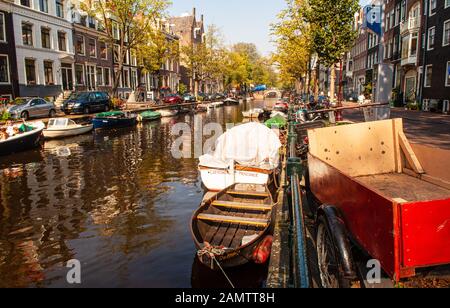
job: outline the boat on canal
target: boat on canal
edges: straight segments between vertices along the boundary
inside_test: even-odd
[[[224,102],[218,101],[217,102],[213,102],[208,105],[208,107],[212,109],[217,108],[223,107],[224,106]]]
[[[121,128],[133,126],[137,124],[137,115],[135,114],[126,113],[121,111],[113,111],[109,112],[106,112],[98,114],[95,117],[92,121],[95,130],[100,129]]]
[[[173,117],[178,115],[179,111],[180,110],[174,109],[163,109],[159,111],[161,114],[161,115],[163,118],[168,117]]]
[[[145,111],[145,112],[140,113],[137,118],[138,121],[141,122],[153,121],[161,119],[162,116],[160,112],[149,111]]]
[[[242,112],[244,118],[256,119],[260,117],[264,112],[264,110],[259,108],[255,108],[247,111]]]
[[[42,145],[43,135],[42,133],[45,128],[45,123],[38,121],[40,122],[23,123],[12,125],[6,129],[6,132],[2,132],[2,134],[7,134],[2,136],[2,140],[0,140],[0,156],[3,156],[24,151],[39,147]],[[14,132],[14,135],[8,137],[8,131]]]
[[[47,139],[54,139],[59,138],[70,137],[85,134],[93,130],[93,124],[83,124],[85,125],[75,123],[73,120],[66,118],[54,118],[49,120],[47,128],[43,130],[44,137]]]
[[[273,197],[267,185],[235,184],[228,187],[204,202],[194,214],[191,221],[191,231],[193,239],[198,250],[197,254],[199,261],[212,270],[219,270],[219,264],[223,268],[235,267],[251,262],[264,264],[269,258],[272,241],[272,219],[274,204]]]
[[[230,97],[230,98],[225,99],[223,103],[224,103],[225,106],[228,106],[239,105],[239,100],[235,99]]]
[[[243,184],[252,184],[265,185],[274,177],[279,166],[279,150],[282,146],[279,138],[276,133],[264,125],[256,122],[252,122],[237,126],[229,130],[217,139],[215,146],[215,151],[206,154],[200,157],[199,169],[204,186],[210,191],[220,191],[236,183]]]

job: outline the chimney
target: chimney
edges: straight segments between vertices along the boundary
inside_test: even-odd
[[[203,24],[204,20],[204,15],[202,13],[201,17],[201,21]]]
[[[193,16],[196,17],[196,9],[194,6],[193,11]]]

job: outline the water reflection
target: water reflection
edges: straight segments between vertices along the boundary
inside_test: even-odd
[[[174,159],[170,152],[173,138],[170,133],[172,126],[179,122],[186,122],[193,127],[194,116],[189,114],[173,118],[164,118],[158,122],[142,124],[134,128],[99,132],[63,140],[47,142],[43,149],[0,158],[0,287],[24,287],[67,286],[65,263],[74,257],[82,262],[82,287],[189,287],[195,281],[203,281],[201,270],[191,277],[193,256],[195,251],[189,230],[189,221],[193,211],[199,204],[204,194],[197,170],[197,162],[194,158],[184,159]],[[241,108],[250,108],[254,106],[237,106],[214,109],[198,115],[204,122],[235,123],[242,121]]]

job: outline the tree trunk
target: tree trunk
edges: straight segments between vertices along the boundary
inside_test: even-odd
[[[319,91],[320,73],[320,63],[321,62],[317,61],[315,72],[314,85],[314,100],[317,102],[319,98]]]
[[[335,101],[335,87],[336,75],[336,71],[335,64],[332,64],[331,68],[330,81],[330,102],[334,103]]]

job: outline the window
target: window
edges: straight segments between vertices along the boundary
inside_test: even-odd
[[[447,46],[450,45],[450,20],[446,20],[448,21],[444,22],[443,39],[443,46]]]
[[[434,48],[435,42],[435,37],[436,31],[435,27],[433,27],[429,29],[428,34],[428,50],[432,50]]]
[[[97,86],[101,86],[104,85],[103,78],[103,69],[101,67],[97,67]]]
[[[137,66],[137,58],[136,51],[132,50],[130,51],[131,57],[131,65],[133,66]]]
[[[410,56],[417,56],[418,37],[418,33],[415,33],[411,35],[411,43],[410,52]]]
[[[114,45],[113,52],[114,50],[114,62],[117,63],[119,62],[120,52],[120,46],[118,45]]]
[[[23,23],[22,26],[22,36],[23,44],[29,46],[33,46],[33,36],[32,31],[33,33],[32,26],[32,25],[27,23]]]
[[[50,29],[46,28],[41,28],[41,40],[42,48],[50,49],[51,48],[50,35]]]
[[[48,0],[39,0],[39,7],[41,12],[48,13]]]
[[[5,42],[6,40],[6,34],[5,21],[5,17],[4,13],[0,13],[0,40],[1,42]]]
[[[446,68],[446,72],[445,77],[446,75],[446,79],[445,83],[446,87],[450,87],[450,61],[448,61],[447,64]]]
[[[58,31],[58,47],[59,51],[66,51],[67,49],[66,39],[66,35],[65,32]]]
[[[104,85],[106,86],[110,86],[110,69],[108,68],[103,68]]]
[[[444,8],[446,8],[450,7],[450,0],[445,0],[445,4]]]
[[[88,26],[93,29],[95,29],[96,28],[95,23],[96,25],[95,20],[92,16],[89,16],[88,19]]]
[[[431,87],[432,79],[432,65],[428,65],[427,67],[426,65],[425,80],[425,87]]]
[[[123,72],[123,87],[125,88],[129,88],[130,84],[129,79],[129,71],[124,69]]]
[[[54,85],[53,70],[53,63],[49,61],[44,61],[44,68],[45,84],[48,85]]]
[[[391,30],[394,26],[395,20],[395,13],[393,9],[390,13],[390,22],[389,27]]]
[[[397,4],[395,10],[395,26],[399,25],[400,21],[401,13],[401,8],[400,4]]]
[[[55,4],[56,6],[56,16],[62,18],[64,18],[64,0],[56,0]]]
[[[89,56],[95,58],[96,58],[97,54],[96,49],[96,40],[91,38],[89,40]]]
[[[20,3],[20,4],[24,6],[31,7],[31,0],[21,0]]]
[[[116,22],[112,22],[112,29],[113,37],[115,40],[119,40],[120,38],[120,32],[118,26]]]
[[[108,58],[108,53],[107,44],[104,42],[100,42],[100,58],[103,60],[107,60]]]
[[[35,60],[33,59],[25,59],[25,68],[27,84],[30,85],[35,85],[36,83],[36,73]]]
[[[76,64],[75,67],[75,74],[76,84],[79,85],[84,85],[84,69],[83,65],[79,64]]]
[[[405,21],[406,15],[406,0],[403,0],[401,6],[401,20],[404,21]]]
[[[9,65],[8,56],[6,55],[0,55],[0,83],[9,83]]]
[[[132,89],[136,89],[137,85],[137,71],[133,70],[131,72],[131,87]]]
[[[85,47],[84,36],[77,36],[76,39],[76,53],[80,55],[85,55]]]
[[[431,16],[435,14],[436,13],[437,1],[438,0],[430,0],[429,9],[429,16]]]

